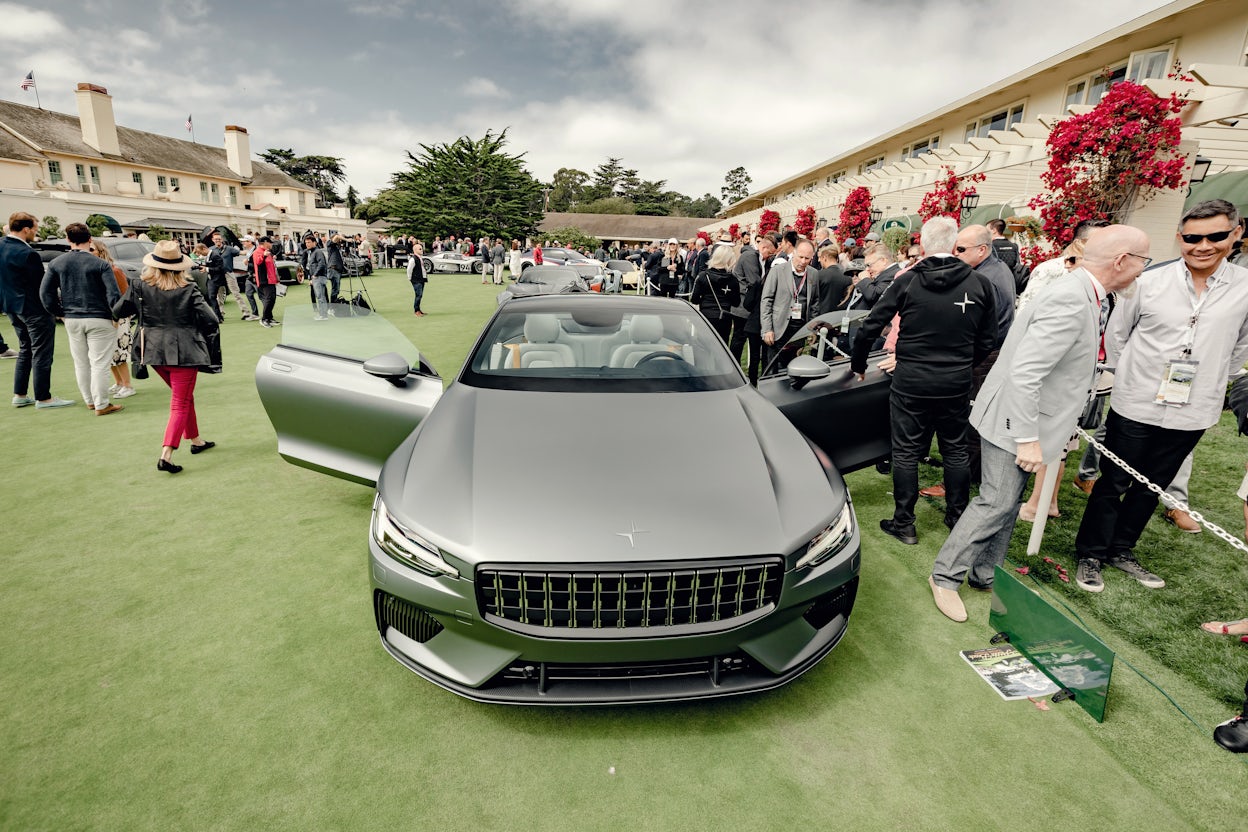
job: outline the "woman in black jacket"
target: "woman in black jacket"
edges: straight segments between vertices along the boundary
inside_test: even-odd
[[[719,244],[713,249],[707,269],[697,276],[693,286],[691,300],[727,344],[730,336],[732,325],[730,310],[741,303],[739,282],[731,272],[737,258],[736,251],[731,245]]]
[[[172,391],[169,417],[157,470],[178,474],[183,468],[171,462],[172,452],[177,449],[182,438],[190,440],[192,455],[216,446],[200,438],[195,411],[193,394],[198,373],[211,363],[206,337],[218,331],[218,318],[196,285],[187,281],[186,274],[193,264],[174,241],[161,241],[143,260],[144,268],[138,281],[131,282],[126,293],[112,309],[117,318],[138,315],[139,331],[131,349],[137,363],[151,365]]]

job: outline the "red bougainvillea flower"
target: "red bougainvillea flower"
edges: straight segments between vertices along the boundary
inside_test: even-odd
[[[850,191],[847,195],[841,211],[836,232],[836,237],[839,243],[843,245],[846,239],[853,238],[859,242],[869,232],[871,225],[870,213],[872,196],[868,188],[864,186],[859,186]]]
[[[780,214],[770,209],[765,209],[761,214],[759,220],[759,229],[760,233],[765,234],[778,231],[780,223]]]
[[[813,206],[808,206],[798,210],[797,214],[797,218],[794,224],[794,229],[801,235],[808,238],[812,236],[816,223],[816,213]]]
[[[1112,85],[1094,109],[1084,114],[1071,116],[1055,124],[1046,144],[1051,157],[1046,171],[1040,176],[1048,191],[1030,200],[1029,207],[1039,212],[1054,255],[1071,242],[1076,225],[1088,219],[1124,222],[1137,200],[1146,201],[1159,191],[1180,188],[1186,181],[1185,160],[1177,148],[1181,140],[1181,124],[1178,114],[1187,102],[1173,94],[1164,100],[1136,82],[1124,81]]]
[[[985,178],[985,174],[979,173],[958,176],[951,167],[946,166],[943,173],[934,184],[933,189],[925,194],[918,210],[919,215],[924,222],[938,216],[948,216],[958,222],[961,218],[961,201],[963,196],[977,193],[972,183],[982,182]]]

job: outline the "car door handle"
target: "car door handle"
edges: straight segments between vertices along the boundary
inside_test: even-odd
[[[293,365],[276,362],[270,362],[270,369],[274,371],[286,373],[293,373],[294,369]]]

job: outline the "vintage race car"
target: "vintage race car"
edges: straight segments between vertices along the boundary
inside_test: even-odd
[[[475,255],[470,256],[453,252],[438,252],[423,254],[422,261],[426,274],[438,272],[467,273],[483,274],[484,269],[483,258]]]
[[[754,389],[698,310],[681,300],[581,293],[519,298],[500,305],[449,388],[403,335],[380,316],[367,314],[312,323],[312,307],[288,307],[280,344],[259,359],[257,389],[288,462],[377,487],[367,546],[374,618],[382,645],[397,661],[437,685],[479,701],[554,705],[652,702],[728,696],[782,686],[819,662],[843,638],[854,603],[861,560],[859,529],[842,474],[888,455],[887,378],[875,371],[864,384],[852,380],[844,364],[802,355]]]

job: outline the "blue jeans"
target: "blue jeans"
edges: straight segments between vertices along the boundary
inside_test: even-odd
[[[328,280],[326,276],[316,276],[312,278],[312,287],[314,294],[317,312],[318,315],[325,316],[328,309],[328,303],[326,291]]]
[[[422,281],[413,281],[412,286],[414,294],[414,312],[421,312],[421,304],[426,283]]]

